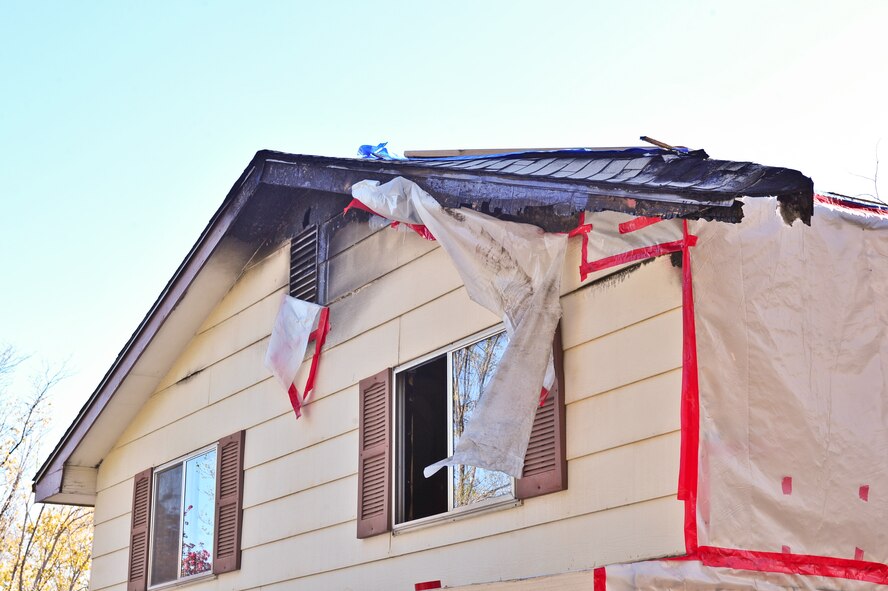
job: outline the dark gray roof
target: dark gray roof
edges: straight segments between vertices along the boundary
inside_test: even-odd
[[[354,183],[367,178],[383,181],[399,176],[410,178],[446,206],[472,208],[537,224],[550,231],[562,230],[572,223],[568,218],[580,211],[612,210],[641,215],[668,217],[697,217],[736,222],[742,218],[742,209],[736,200],[741,197],[777,196],[792,215],[808,221],[813,210],[813,181],[798,171],[754,163],[711,159],[701,150],[678,153],[664,149],[631,148],[600,151],[585,149],[528,152],[486,156],[463,156],[443,158],[377,159],[332,158],[261,151],[256,157],[266,162],[265,175],[281,186],[330,191],[347,194]]]
[[[570,155],[575,151],[540,152],[510,156],[452,159],[415,158],[399,162],[403,165],[428,167],[504,175],[626,185],[642,188],[672,189],[681,192],[708,192],[731,193],[735,196],[770,196],[813,189],[811,180],[797,171],[752,163],[710,159],[704,151],[700,150],[679,154],[661,150],[649,150],[643,154],[627,151],[620,152],[589,152],[583,155]]]

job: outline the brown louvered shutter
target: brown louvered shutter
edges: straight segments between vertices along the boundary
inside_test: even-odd
[[[289,292],[292,297],[317,304],[318,295],[317,290],[318,280],[318,226],[311,226],[291,240],[290,249],[290,287]]]
[[[363,380],[359,383],[359,447],[357,533],[357,538],[366,538],[389,531],[391,527],[391,414],[391,370],[385,370],[374,376]]]
[[[565,426],[565,420],[563,354],[561,343],[561,332],[559,324],[553,343],[553,352],[556,375],[556,381],[543,407],[538,407],[528,448],[522,477],[516,481],[516,496],[521,500],[567,489],[567,472]]]
[[[243,458],[245,431],[240,431],[218,441],[215,527],[213,573],[219,574],[240,569],[241,547],[243,480]]]
[[[153,470],[150,468],[135,475],[134,480],[131,520],[130,553],[129,558],[127,591],[143,591],[147,590],[148,574],[148,554],[150,525],[152,476]]]

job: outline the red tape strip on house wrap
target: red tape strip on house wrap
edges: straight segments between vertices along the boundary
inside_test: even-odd
[[[343,211],[343,214],[347,213],[350,209],[357,209],[365,211],[382,218],[389,219],[374,211],[362,202],[356,199],[352,199],[352,201],[347,205]],[[431,241],[435,241],[435,238],[425,225],[417,224],[404,224],[425,239]],[[392,221],[389,227],[397,228],[401,222],[396,221]]]
[[[600,567],[593,570],[593,591],[606,591],[606,571],[604,567]]]
[[[681,242],[682,262],[682,317],[683,321],[681,418],[681,449],[678,488],[678,499],[685,501],[685,513],[684,528],[686,551],[689,555],[697,551],[698,537],[696,517],[698,480],[699,418],[699,394],[698,369],[692,271],[690,247],[696,244],[696,236],[688,234],[688,221],[683,219],[683,238]]]
[[[308,377],[307,377],[303,402],[307,403],[310,396],[313,391],[314,384],[317,371],[319,365],[327,335],[330,329],[329,318],[329,307],[322,308],[319,316],[318,327],[309,336],[308,342],[315,342],[315,351],[313,355]],[[299,400],[298,391],[295,384],[291,384],[288,390],[288,394],[291,405],[298,420],[302,415],[301,410],[302,404]]]
[[[664,243],[649,245],[593,261],[588,261],[588,238],[587,233],[592,230],[592,225],[584,225],[584,214],[581,214],[580,225],[568,235],[573,236],[581,233],[583,240],[581,248],[580,278],[583,282],[591,273],[619,265],[681,251],[687,246],[694,246],[697,240],[696,236],[688,235],[685,221],[685,236],[680,240]],[[663,218],[651,217],[637,217],[633,219],[618,225],[619,234],[624,234],[640,230],[651,225],[661,222]]]

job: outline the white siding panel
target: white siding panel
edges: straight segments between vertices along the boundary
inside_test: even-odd
[[[266,544],[315,530],[348,522],[355,523],[357,504],[357,474],[247,508],[244,513],[243,520],[244,527],[242,547],[249,548]]]
[[[95,589],[99,589],[126,582],[127,578],[128,548],[126,548],[106,555],[94,558],[91,563],[90,580],[90,586]]]
[[[529,578],[521,580],[501,581],[484,584],[478,584],[449,588],[455,591],[589,591],[593,584],[593,571],[581,571],[581,572]]]
[[[642,440],[680,429],[681,369],[676,369],[660,375],[648,378],[614,390],[578,401],[568,405],[566,415],[567,455],[569,459]]]
[[[263,363],[268,346],[269,338],[265,338],[211,365],[205,372],[209,377],[209,403],[212,404],[272,377],[271,371]]]
[[[244,490],[244,507],[248,507],[298,492],[357,473],[357,444],[358,434],[356,430],[334,438],[330,439],[301,451],[246,470]],[[251,445],[249,438],[245,446]]]
[[[154,431],[143,437],[113,450],[104,460],[98,475],[98,487],[102,489],[132,477],[135,473],[148,467],[156,466],[212,443],[240,429],[264,422],[270,416],[283,415],[289,408],[289,400],[278,384],[269,379],[161,429]]]
[[[387,551],[393,555],[408,554],[432,547],[441,547],[528,528],[563,519],[567,516],[578,516],[672,495],[676,493],[680,437],[678,433],[671,433],[632,445],[624,446],[570,461],[568,465],[569,487],[567,491],[527,500],[520,506],[486,512],[416,530],[400,532],[392,538]],[[291,531],[295,535],[336,525],[354,517],[356,502],[356,480],[350,477],[313,488],[297,495],[292,495],[258,506],[259,512],[248,511],[244,517],[245,531],[250,531],[250,545],[259,545],[279,540],[283,531]],[[279,514],[289,516],[287,522],[271,526],[261,515],[271,516],[276,507],[287,508]],[[349,536],[337,544],[353,544],[354,528]],[[248,515],[256,515],[260,521],[252,524],[248,521]],[[315,511],[318,506],[329,508],[324,512]],[[343,488],[344,483],[352,484],[351,488]]]
[[[568,403],[680,367],[681,363],[682,319],[681,310],[672,310],[605,336],[572,348],[565,351],[565,398]]]
[[[452,586],[587,570],[594,567],[623,560],[638,560],[673,555],[683,552],[682,506],[669,497],[550,523],[537,527],[442,547],[436,547],[393,558],[388,551],[386,536],[343,542],[349,535],[354,536],[354,524],[349,523],[269,545],[246,550],[243,555],[243,567],[233,588],[252,589],[262,586],[263,591],[301,588],[320,589],[358,589],[369,591],[409,588],[415,582],[438,579],[448,586]],[[270,585],[302,577],[310,577],[300,581],[277,585]]]
[[[101,489],[97,492],[97,496],[93,518],[93,523],[97,525],[125,514],[129,514],[131,510],[133,491],[133,482],[131,478],[107,488]]]
[[[289,285],[289,241],[263,259],[250,267],[208,316],[198,332],[201,333],[242,311],[248,307],[280,289]]]
[[[398,355],[399,320],[393,320],[339,344],[333,344],[328,340],[316,378],[314,397],[321,398],[357,384],[362,379],[375,374],[383,369],[397,365]],[[351,323],[348,316],[331,310],[330,321],[334,328],[338,325]],[[304,384],[308,374],[309,364],[304,363],[297,378],[297,384]]]
[[[355,385],[339,392],[313,401],[303,409],[303,416],[297,420],[292,410],[248,430],[244,462],[245,467],[250,468],[282,457],[318,444],[358,428],[358,387]]]
[[[572,460],[568,464],[569,487],[566,491],[529,499],[518,507],[479,514],[465,519],[398,534],[392,539],[391,550],[392,554],[406,554],[426,548],[450,545],[541,525],[570,517],[600,512],[676,494],[680,438],[676,432],[633,444]]]
[[[672,309],[679,308],[681,304],[681,282],[680,269],[673,268],[669,257],[661,257],[627,274],[607,279],[600,283],[584,287],[566,296],[562,300],[565,321],[562,326],[563,347],[567,349]]]
[[[327,343],[335,344],[345,341],[422,305],[461,286],[461,281],[456,270],[443,249],[436,249],[373,282],[330,306],[332,326]],[[347,322],[336,322],[334,318],[348,318]]]
[[[119,550],[128,548],[131,525],[131,517],[129,513],[94,526],[94,534],[92,552],[92,556],[94,559]]]
[[[375,233],[330,259],[328,263],[328,280],[327,293],[328,301],[335,301],[342,296],[371,282],[432,250],[439,248],[438,242],[425,240],[411,231],[381,231]]]
[[[188,586],[196,591],[319,589],[409,589],[414,582],[440,578],[446,586],[563,574],[531,584],[524,581],[472,588],[485,591],[526,591],[531,588],[573,590],[590,574],[582,572],[602,564],[682,553],[683,504],[675,500],[680,440],[679,419],[681,346],[680,274],[665,257],[628,274],[577,290],[578,239],[571,242],[563,287],[564,329],[569,490],[528,500],[517,507],[482,513],[409,531],[362,540],[355,537],[357,478],[357,381],[444,346],[500,321],[470,300],[444,250],[415,236],[384,230],[335,257],[350,277],[337,279],[338,289],[350,292],[331,306],[331,329],[311,403],[296,421],[285,393],[263,365],[267,339],[286,282],[288,249],[284,246],[250,268],[212,314],[99,469],[93,589],[124,589],[133,476],[136,472],[188,453],[239,429],[247,428],[242,570]],[[377,245],[402,244],[384,261]],[[308,374],[305,362],[296,381],[300,388]]]
[[[501,321],[501,319],[469,299],[466,289],[462,287],[438,298],[402,316],[401,321],[399,363],[403,363],[489,327]]]
[[[248,346],[269,336],[282,298],[286,292],[286,288],[281,288],[219,324],[194,337],[178,360],[157,387],[156,391],[160,391],[186,377],[206,368],[212,364]]]
[[[156,393],[145,403],[137,416],[130,424],[115,444],[118,447],[163,427],[170,423],[206,407],[209,401],[210,391],[210,377],[208,372],[202,371],[165,388]]]

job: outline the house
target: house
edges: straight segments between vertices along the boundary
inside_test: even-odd
[[[704,152],[664,148],[541,150],[512,153],[418,153],[405,160],[325,158],[264,151],[257,153],[103,379],[38,473],[33,487],[38,501],[96,506],[91,590],[134,590],[187,585],[194,590],[395,589],[472,586],[478,591],[544,589],[630,589],[644,581],[720,581],[719,568],[795,575],[789,563],[807,569],[805,540],[774,537],[777,557],[736,553],[721,563],[713,541],[735,543],[711,527],[718,506],[697,481],[717,489],[705,463],[698,468],[698,448],[714,459],[713,428],[689,394],[699,360],[688,356],[695,302],[707,312],[734,293],[734,282],[718,280],[725,257],[700,258],[699,270],[706,278],[695,299],[691,291],[689,219],[713,253],[728,253],[740,243],[705,228],[772,228],[767,236],[806,232],[817,222],[811,180],[794,170],[710,159]],[[501,318],[470,300],[460,269],[439,243],[349,206],[360,182],[406,178],[450,212],[477,212],[505,222],[532,224],[552,235],[563,233],[567,245],[559,296],[563,315],[552,349],[556,379],[536,411],[521,478],[457,464],[425,479],[422,468],[452,452],[508,342]],[[286,393],[263,362],[283,294],[328,306],[330,324],[311,397],[297,420]],[[745,330],[748,325],[725,313],[698,316],[706,355],[719,348],[715,330]],[[722,369],[739,383],[751,375],[720,365],[704,366],[700,347],[700,391],[707,390]],[[820,575],[857,574],[874,564],[852,552],[852,557]],[[800,489],[804,476],[780,473],[779,486]],[[314,352],[311,346],[294,385],[305,384]],[[729,548],[749,548],[759,543],[753,534]],[[729,319],[725,326],[706,324],[714,315]],[[737,408],[725,407],[729,425]],[[658,561],[688,555],[695,560]]]

